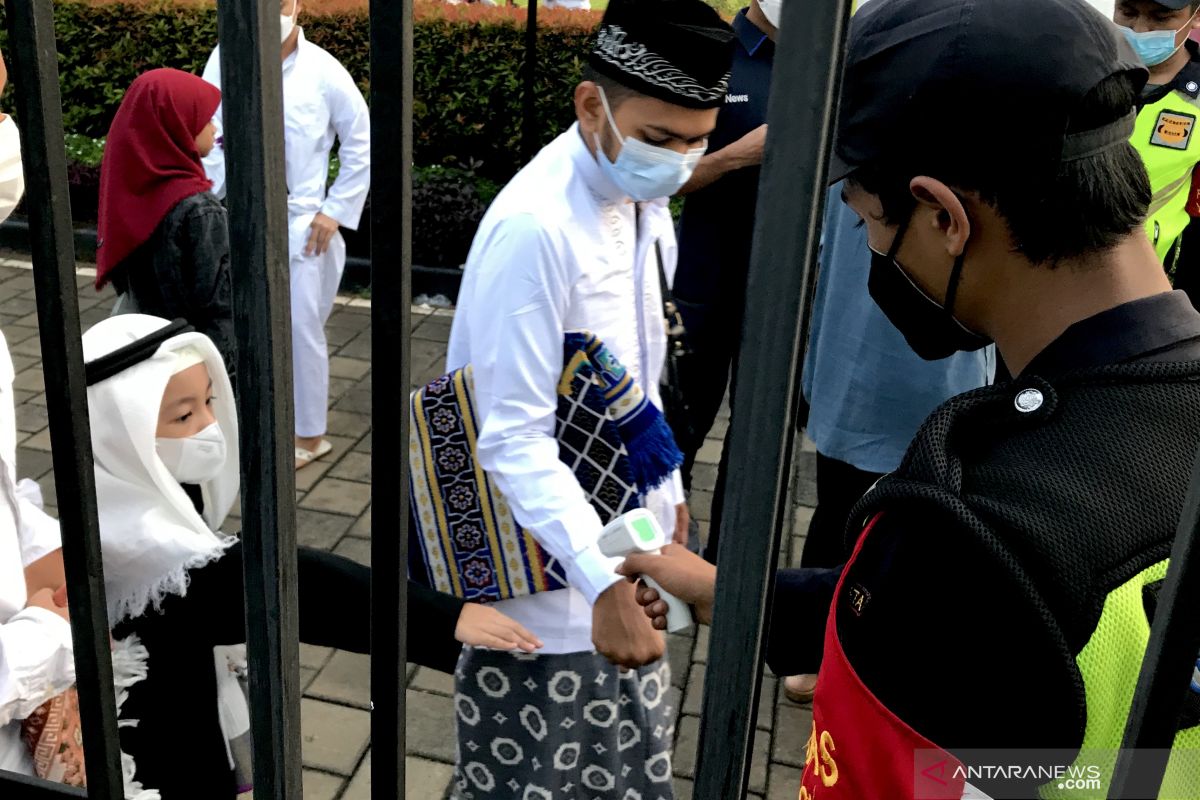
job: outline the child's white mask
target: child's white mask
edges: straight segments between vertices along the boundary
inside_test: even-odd
[[[226,462],[227,456],[225,439],[219,423],[215,422],[190,437],[178,438],[156,437],[156,452],[173,477],[182,484],[200,484],[215,478],[220,474]]]

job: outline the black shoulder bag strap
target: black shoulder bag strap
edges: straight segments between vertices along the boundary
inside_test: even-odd
[[[667,339],[667,352],[661,384],[663,407],[662,411],[679,444],[685,448],[691,444],[693,437],[691,417],[681,381],[681,373],[687,368],[684,364],[689,355],[684,324],[665,273],[660,241],[656,238],[654,242],[655,256],[659,279],[663,310],[664,325]],[[636,217],[640,224],[640,206]]]

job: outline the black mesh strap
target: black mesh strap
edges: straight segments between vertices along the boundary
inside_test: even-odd
[[[87,363],[85,367],[87,385],[91,386],[109,378],[151,357],[165,341],[185,333],[194,332],[194,328],[181,318],[141,339],[137,340],[93,361]]]

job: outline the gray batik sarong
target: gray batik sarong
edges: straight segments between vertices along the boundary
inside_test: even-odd
[[[457,742],[454,799],[561,800],[673,800],[671,755],[676,710],[668,697],[670,670],[667,661],[623,674],[602,656],[588,652],[556,655],[525,655],[464,648],[457,670],[455,702]]]

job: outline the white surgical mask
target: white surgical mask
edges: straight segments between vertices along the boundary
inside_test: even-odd
[[[295,20],[297,8],[294,6],[292,15],[280,15],[281,43],[285,42],[294,30],[295,26]]]
[[[602,148],[599,134],[594,134],[598,163],[605,175],[634,201],[643,202],[674,195],[688,180],[706,151],[706,147],[691,148],[685,155],[666,148],[654,146],[631,137],[623,137],[616,125],[603,88],[597,87],[610,126],[622,143],[616,162],[610,160]]]
[[[14,122],[9,118],[5,118],[0,124],[0,222],[4,221],[13,212],[23,196],[24,188],[24,180],[22,164],[19,133]]]
[[[773,27],[778,28],[780,24],[782,3],[782,0],[757,0],[760,9],[767,20]]]
[[[190,437],[180,438],[156,437],[156,449],[160,459],[174,478],[181,483],[198,484],[211,480],[219,475],[226,462],[226,443],[219,423],[215,422]]]

